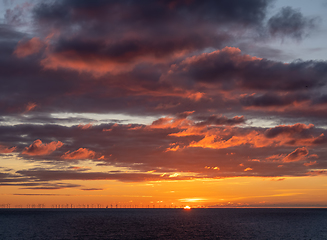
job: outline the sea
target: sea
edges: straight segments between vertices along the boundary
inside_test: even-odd
[[[181,239],[185,240],[192,239],[311,239],[327,239],[327,209],[281,208],[206,208],[186,210],[182,209],[150,209],[116,208],[102,209],[0,209],[0,240],[26,239],[41,240],[54,239],[143,239]]]

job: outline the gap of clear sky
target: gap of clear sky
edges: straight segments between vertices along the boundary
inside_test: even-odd
[[[327,2],[322,0],[308,1],[235,0],[231,1],[201,0],[139,0],[135,1],[75,0],[28,1],[4,0],[0,4],[0,207],[61,206],[98,206],[171,207],[189,205],[196,207],[326,207],[327,195],[327,43]]]

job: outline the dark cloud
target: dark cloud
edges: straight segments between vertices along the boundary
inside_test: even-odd
[[[0,46],[3,45],[5,40],[9,41],[16,40],[20,40],[24,37],[24,33],[20,32],[15,30],[7,24],[0,24],[0,37],[2,41],[2,44]],[[11,43],[14,44],[16,43]]]
[[[280,10],[281,11],[269,19],[268,23],[268,27],[269,31],[272,36],[281,36],[283,37],[288,36],[300,40],[308,35],[311,30],[316,27],[318,19],[314,18],[304,17],[300,11],[289,7],[285,7]]]
[[[267,10],[272,1],[265,0],[179,1],[162,0],[154,1],[57,0],[41,2],[33,7],[32,32],[27,34],[18,31],[15,26],[23,26],[19,8],[6,12],[7,24],[0,24],[0,157],[14,157],[37,164],[37,169],[15,169],[17,173],[1,168],[0,181],[2,186],[12,185],[30,189],[47,189],[78,188],[84,190],[101,190],[62,182],[68,180],[115,180],[127,182],[246,176],[306,176],[309,167],[317,170],[326,168],[326,154],[322,146],[326,141],[327,130],[313,126],[317,121],[324,125],[326,103],[327,63],[323,61],[307,61],[297,60],[289,63],[243,54],[236,46],[241,39],[260,35],[259,31],[268,27],[270,35],[299,39],[305,37],[315,21],[290,8],[285,8],[266,23]],[[156,117],[152,124],[124,124],[124,119],[108,119],[99,121],[89,113],[100,114],[120,113],[142,117]],[[270,128],[248,126],[248,115],[259,120],[271,117],[285,119],[286,124]],[[125,171],[97,172],[90,168],[82,168],[76,165],[86,160],[103,167],[124,167]],[[284,53],[270,48],[257,49],[265,57],[280,57]],[[90,117],[59,117],[61,113],[88,113]],[[316,158],[305,165],[300,160],[309,159],[311,155]],[[299,118],[305,116],[305,124]]]
[[[216,125],[233,125],[245,123],[245,120],[243,116],[239,117],[237,117],[237,116],[230,119],[229,119],[226,117],[218,117],[214,115],[207,118],[200,117],[196,118],[203,121],[197,123],[196,126]]]
[[[311,89],[326,85],[327,69],[327,63],[323,61],[295,61],[289,64],[261,59],[247,55],[243,55],[239,49],[227,47],[210,53],[204,53],[197,56],[188,58],[180,63],[173,66],[167,78],[187,80],[189,79],[195,82],[200,83],[218,84],[226,90],[241,88],[257,90],[274,91],[291,91]]]
[[[63,68],[102,74],[109,72],[120,72],[133,69],[137,65],[145,62],[152,63],[156,62],[165,63],[174,61],[184,55],[205,50],[209,48],[220,48],[238,39],[242,34],[244,28],[254,31],[261,29],[265,19],[270,0],[234,1],[216,1],[210,0],[200,1],[96,1],[91,3],[86,1],[47,1],[36,5],[33,11],[36,24],[48,34],[56,32],[55,41],[48,42],[48,47],[43,60],[41,62],[44,67],[52,69]],[[299,14],[302,22],[294,25],[305,24],[308,20],[299,13],[287,7],[281,12],[285,15],[273,17],[269,22],[270,30],[276,21],[289,22],[283,19],[289,17],[294,23]],[[286,26],[280,26],[275,28],[287,35]],[[295,31],[300,32],[296,29],[290,33],[292,37]]]
[[[278,59],[279,61],[283,61],[287,62],[291,61],[295,58],[293,54],[289,53],[286,52],[280,49],[271,47],[272,46],[266,46],[257,42],[243,42],[238,44],[238,46],[242,51],[243,52],[253,56],[258,56],[256,57],[274,60]]]
[[[313,100],[313,104],[327,104],[327,94],[324,94],[320,95],[319,97],[319,95],[314,98]]]
[[[56,54],[58,54],[61,59],[68,61],[66,62],[82,61],[87,64],[89,63],[98,61],[103,64],[108,63],[115,64],[115,65],[132,63],[136,60],[143,61],[145,56],[148,56],[149,60],[159,59],[168,57],[175,53],[186,51],[190,51],[198,49],[202,49],[208,46],[220,46],[220,42],[225,39],[223,37],[219,38],[217,37],[210,39],[201,36],[201,37],[196,34],[189,34],[191,35],[173,39],[159,39],[147,40],[141,39],[121,40],[109,43],[103,40],[81,40],[80,38],[67,40],[65,39],[61,39],[54,50]],[[50,59],[48,63],[50,68],[52,64],[56,64],[60,67],[59,63],[54,63]]]
[[[34,10],[35,19],[41,24],[45,24],[44,30],[59,29],[60,35],[58,40],[52,43],[46,58],[41,62],[45,67],[52,68],[60,67],[102,73],[130,69],[140,62],[167,61],[186,53],[201,50],[210,47],[219,47],[231,37],[226,31],[216,31],[222,24],[227,23],[241,25],[260,25],[270,1],[256,0],[246,4],[242,1],[237,1],[232,4],[227,1],[200,1],[182,2],[154,1],[107,1],[95,2],[59,1],[44,3],[36,6]]]
[[[310,124],[310,125],[301,124],[299,123],[294,125],[288,126],[277,126],[273,128],[271,128],[265,131],[265,136],[269,138],[273,138],[278,136],[279,135],[283,134],[290,135],[296,135],[302,137],[306,137],[310,136],[310,129],[314,128],[314,125]]]
[[[241,103],[245,106],[266,107],[276,106],[279,107],[286,106],[295,103],[299,103],[313,99],[310,95],[306,94],[290,94],[284,95],[267,93],[267,94],[260,95],[260,94],[256,95],[248,96],[241,98]]]
[[[246,3],[243,1],[237,0],[232,3],[228,1],[215,1],[211,0],[201,1],[174,1],[170,0],[152,1],[148,0],[134,1],[111,1],[99,0],[90,2],[88,1],[79,1],[75,0],[63,1],[58,0],[53,2],[44,2],[35,7],[34,12],[35,18],[41,21],[59,21],[63,23],[86,20],[96,20],[100,21],[105,18],[119,23],[152,24],[158,24],[161,22],[169,22],[170,19],[177,20],[190,21],[194,20],[201,21],[226,22],[239,22],[243,24],[256,24],[261,23],[265,16],[267,8],[271,1],[263,0],[251,0]]]
[[[46,181],[69,180],[117,180],[125,182],[134,182],[145,181],[160,180],[164,180],[165,178],[159,176],[159,175],[139,173],[116,173],[92,172],[88,172],[68,171],[70,170],[65,171],[40,169],[41,170],[23,170],[16,172],[22,175],[35,178],[41,181]],[[185,178],[178,178],[182,180],[185,179],[189,179],[189,177]]]
[[[22,189],[39,190],[55,190],[69,188],[75,188],[80,187],[82,186],[77,184],[63,183],[50,183],[52,184],[46,183],[42,183],[43,186],[27,187],[19,188]],[[40,184],[39,184],[37,185],[42,185]]]
[[[278,62],[257,59],[252,56],[243,55],[236,51],[232,53],[227,51],[213,52],[206,61],[204,55],[198,55],[197,61],[192,62],[188,56],[196,54],[211,47],[218,48],[230,42],[233,33],[224,31],[226,23],[244,27],[260,25],[264,19],[269,1],[252,1],[246,4],[241,1],[230,3],[226,1],[196,1],[188,2],[150,1],[100,1],[96,3],[69,1],[48,1],[34,7],[34,15],[38,29],[42,29],[42,22],[47,23],[43,30],[54,31],[53,35],[46,33],[47,37],[41,34],[34,37],[17,38],[14,30],[7,25],[3,25],[9,32],[10,41],[0,46],[0,71],[2,87],[0,91],[0,113],[8,116],[27,112],[43,114],[58,112],[124,113],[142,116],[146,115],[175,114],[186,111],[195,111],[203,114],[210,110],[220,114],[238,111],[242,108],[238,101],[227,99],[218,91],[213,95],[212,88],[227,90],[238,89],[268,91],[295,91],[317,89],[325,84],[326,62],[295,62],[288,65]],[[257,100],[253,97],[241,102],[246,106],[258,106],[266,101],[261,96],[277,96],[262,93]],[[292,102],[303,101],[307,98],[315,105],[318,100],[314,101],[309,93],[297,98]],[[277,102],[277,106],[286,105],[293,101],[289,98],[271,100]],[[58,27],[54,30],[48,23],[52,23]],[[203,86],[202,83],[216,84],[213,86]],[[156,21],[150,21],[156,11]],[[52,123],[62,121],[51,118]],[[172,80],[164,81],[165,75]],[[113,11],[117,15],[111,15],[107,12]],[[178,84],[182,79],[186,79],[183,84]],[[184,67],[188,68],[192,71],[183,71]],[[318,112],[311,115],[320,116]]]
[[[80,190],[87,191],[100,191],[105,189],[99,188],[84,188]]]
[[[70,196],[70,194],[25,194],[15,193],[12,195],[17,196]]]

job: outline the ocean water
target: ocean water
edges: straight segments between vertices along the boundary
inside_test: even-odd
[[[327,209],[249,209],[193,209],[189,210],[177,209],[0,209],[0,240],[29,239],[116,239],[212,239],[320,239],[327,239]]]

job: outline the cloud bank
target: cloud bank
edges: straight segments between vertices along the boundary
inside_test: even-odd
[[[0,153],[2,157],[15,156],[39,165],[35,168],[7,171],[0,169],[0,184],[22,186],[34,189],[57,189],[82,186],[59,181],[82,180],[115,180],[127,182],[140,181],[182,180],[247,176],[269,177],[302,176],[325,174],[327,167],[326,156],[327,79],[327,62],[323,60],[297,60],[287,62],[256,56],[246,51],[246,44],[288,40],[298,42],[308,37],[319,25],[319,18],[305,16],[301,11],[287,6],[271,14],[272,0],[231,1],[181,1],[163,0],[113,1],[56,0],[52,1],[38,1],[16,6],[6,11],[5,22],[0,25]],[[121,168],[125,170],[111,171],[69,167],[91,160],[98,166]],[[125,123],[130,115],[142,119],[150,117],[156,120],[149,124],[143,122]],[[100,114],[121,114],[125,119],[98,120]],[[265,56],[267,52],[279,52],[267,47],[258,49],[258,55]],[[275,118],[274,126],[267,127],[266,121]],[[44,162],[51,163],[53,167],[40,167]],[[79,118],[76,114],[87,116]]]

